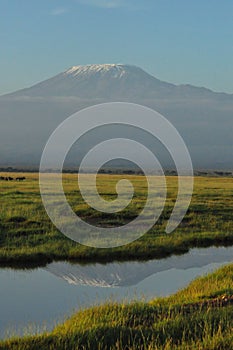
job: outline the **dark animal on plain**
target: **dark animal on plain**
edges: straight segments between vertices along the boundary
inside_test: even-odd
[[[27,179],[24,177],[18,177],[17,176],[16,181],[23,181]]]
[[[0,180],[11,181],[14,179],[11,177],[5,177],[1,176],[0,179]]]

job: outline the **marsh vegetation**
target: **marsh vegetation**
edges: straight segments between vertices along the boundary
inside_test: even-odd
[[[195,280],[186,288],[167,298],[159,298],[149,302],[115,303],[109,303],[80,311],[50,332],[45,333],[41,335],[29,336],[22,338],[15,338],[0,342],[0,349],[34,350],[57,350],[61,349],[104,350],[147,350],[164,349],[169,350],[194,349],[231,350],[233,342],[233,265],[224,267],[213,273]]]
[[[213,245],[232,245],[233,241],[232,225],[233,217],[233,178],[215,177],[196,177],[193,196],[189,210],[179,227],[171,234],[165,234],[165,228],[176,200],[177,190],[177,177],[167,177],[167,198],[165,207],[157,223],[146,235],[126,246],[108,249],[97,249],[83,246],[67,238],[57,230],[48,217],[43,206],[39,190],[38,174],[19,174],[26,177],[26,181],[18,182],[14,181],[6,182],[1,182],[0,193],[1,198],[0,225],[0,265],[25,265],[29,264],[42,265],[54,260],[89,261],[144,259],[164,257],[171,254],[187,252],[190,247],[205,247]],[[64,174],[63,179],[63,184],[67,198],[74,211],[86,221],[97,226],[102,225],[109,227],[124,224],[135,218],[144,206],[147,195],[147,185],[145,176],[123,175],[127,178],[134,184],[135,192],[132,202],[121,213],[109,214],[96,211],[88,206],[83,200],[80,194],[77,183],[77,174]],[[97,181],[99,193],[107,200],[112,200],[116,198],[116,183],[123,177],[120,175],[99,175]],[[1,176],[8,176],[3,172]],[[57,174],[50,174],[51,178]]]

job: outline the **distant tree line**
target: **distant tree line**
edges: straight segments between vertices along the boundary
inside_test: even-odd
[[[143,171],[139,169],[117,168],[102,168],[99,170],[99,174],[115,174],[136,175],[144,175]],[[193,172],[195,176],[208,176],[229,177],[233,177],[233,171],[215,170],[197,170]],[[27,168],[5,167],[0,167],[0,172],[5,173],[38,173],[40,168]],[[64,168],[62,172],[64,173],[71,174],[84,173],[84,172],[78,169]],[[170,176],[177,176],[177,171],[172,169],[164,170],[165,175]],[[50,173],[58,173],[61,172],[57,169],[48,168],[43,172]],[[151,174],[161,175],[161,173],[151,170],[149,170],[148,173]],[[95,173],[91,169],[85,173]]]

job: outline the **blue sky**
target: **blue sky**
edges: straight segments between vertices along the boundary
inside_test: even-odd
[[[125,0],[0,0],[0,94],[6,93],[28,86],[52,76],[74,65],[96,63],[125,63],[138,65],[158,78],[167,81],[175,83],[188,83],[199,86],[205,86],[217,91],[233,92],[233,0],[227,0]]]

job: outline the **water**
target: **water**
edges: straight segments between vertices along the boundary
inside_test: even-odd
[[[16,270],[8,268],[0,269],[0,338],[15,334],[23,334],[39,332],[45,329],[52,329],[56,323],[61,322],[78,309],[98,304],[108,300],[126,301],[140,299],[146,300],[160,296],[165,296],[173,293],[185,286],[196,277],[211,271],[233,260],[233,247],[227,248],[192,249],[188,254],[180,256],[173,256],[165,259],[142,262],[117,262],[106,264],[94,264],[84,265],[62,262],[52,263],[43,268],[31,270]]]

